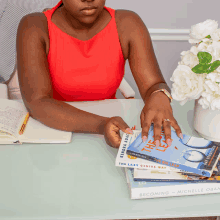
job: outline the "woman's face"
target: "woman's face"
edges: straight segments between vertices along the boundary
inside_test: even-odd
[[[66,11],[67,17],[68,18],[72,21],[70,22],[79,22],[82,24],[88,25],[93,24],[94,21],[96,20],[103,10],[105,3],[106,0],[62,0],[64,5],[64,10]]]

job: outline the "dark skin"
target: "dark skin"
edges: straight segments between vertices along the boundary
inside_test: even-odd
[[[50,47],[47,20],[43,13],[35,13],[24,16],[18,27],[17,40],[17,53],[18,75],[21,92],[23,100],[31,116],[46,125],[53,128],[61,130],[85,133],[103,134],[107,144],[118,149],[121,141],[119,130],[128,133],[130,132],[125,129],[130,128],[121,117],[104,117],[80,110],[61,101],[53,99],[53,93],[47,59]],[[175,130],[179,137],[181,130],[173,115],[169,98],[162,92],[151,93],[159,88],[165,88],[170,91],[164,80],[155,56],[149,32],[141,19],[136,13],[126,10],[116,10],[115,16],[118,34],[124,59],[129,61],[130,67],[134,78],[136,82],[145,105],[140,115],[142,131],[142,137],[147,136],[151,123],[154,123],[154,140],[160,141],[161,129],[163,125],[166,140],[171,139],[171,125]],[[90,39],[102,30],[111,21],[111,16],[108,11],[104,9],[105,0],[63,0],[63,5],[55,11],[52,17],[52,22],[64,32],[71,36],[84,41]],[[86,15],[80,10],[88,6],[95,6],[97,11],[92,15]],[[169,118],[170,122],[162,120]]]

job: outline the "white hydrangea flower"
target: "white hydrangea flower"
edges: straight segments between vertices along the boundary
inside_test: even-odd
[[[216,92],[218,93],[219,91],[219,86],[215,83],[217,82],[213,82],[210,80],[205,80],[205,84],[209,87],[211,91]]]
[[[209,35],[211,36],[211,34],[217,30],[218,26],[218,22],[214,20],[208,19],[205,21],[192,26],[190,32],[190,37],[194,39],[202,40],[204,38]]]
[[[198,52],[199,52],[198,47],[199,46],[192,46],[190,50],[190,52],[197,56]]]
[[[210,88],[205,82],[206,80],[207,82],[207,78],[204,82],[204,89],[206,90],[203,90],[207,93],[212,94],[213,92]],[[201,95],[205,97],[207,96],[203,95],[206,93],[202,93]]]
[[[215,75],[213,74],[211,75],[209,73],[207,76],[210,75],[209,77],[209,78],[213,80],[206,79],[205,82],[204,86],[205,90],[206,91],[202,92],[201,97],[199,100],[199,104],[201,104],[204,109],[208,108],[214,110],[219,109],[220,111],[220,88],[219,84],[211,81],[214,80]],[[219,77],[218,75],[217,77]]]
[[[213,41],[219,41],[220,39],[220,29],[218,29],[211,34],[210,35]]]
[[[215,98],[211,103],[211,105],[210,105],[212,110],[220,110],[220,96],[219,98]]]
[[[213,40],[208,38],[204,38],[203,40],[202,38],[202,42],[206,43],[208,45],[212,44]]]
[[[192,68],[198,64],[199,64],[199,60],[196,54],[195,56],[191,51],[187,51],[189,52],[184,54],[186,55],[181,56],[182,63],[180,64],[185,65],[186,65],[190,67],[191,68]]]
[[[199,104],[203,106],[201,107],[204,109],[210,108],[210,103],[204,98],[200,98],[198,101]]]
[[[203,92],[202,92],[201,96],[206,99],[210,104],[214,98],[212,94],[213,93],[210,93],[205,91]]]
[[[187,41],[191,44],[196,44],[200,42],[202,40],[193,39],[191,38]]]
[[[184,105],[188,100],[193,99],[199,99],[199,104],[205,109],[207,108],[215,110],[216,109],[220,110],[220,67],[219,67],[211,73],[195,74],[191,69],[199,64],[199,60],[197,56],[199,52],[207,52],[211,54],[212,58],[211,64],[212,63],[217,60],[220,60],[220,29],[218,29],[218,22],[210,19],[205,21],[191,27],[189,43],[196,43],[196,45],[192,46],[190,50],[181,52],[181,60],[178,65],[170,79],[173,83],[171,91],[171,94],[175,100],[179,101],[181,105]],[[211,38],[205,38],[210,34]]]
[[[212,56],[212,61],[219,60],[220,60],[220,42],[214,41],[213,42],[213,43],[207,47],[207,52],[209,52]]]
[[[169,79],[174,82],[172,86],[171,93],[172,96],[174,100],[180,101],[180,104],[183,105],[190,99],[198,99],[203,91],[204,89],[204,75],[202,74],[198,74],[198,75],[192,71],[190,67],[185,65],[178,65],[178,66],[173,73],[172,77]]]
[[[207,50],[209,49],[206,49],[210,46],[205,42],[203,42],[199,44],[197,48],[199,52],[200,51],[209,52]]]
[[[180,54],[183,56],[189,53],[189,51],[182,51]]]
[[[214,71],[214,72],[207,74],[206,79],[211,80],[211,81],[217,83],[215,82],[220,82],[220,74],[218,72]],[[206,80],[205,81],[206,83]]]

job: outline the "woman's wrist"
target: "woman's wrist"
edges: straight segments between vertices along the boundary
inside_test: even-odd
[[[150,97],[152,95],[158,92],[163,93],[167,96],[171,103],[172,99],[171,94],[170,95],[171,91],[167,84],[165,83],[159,83],[157,84],[156,84],[150,87],[147,91],[143,101],[144,101],[145,104],[146,102]]]
[[[172,102],[173,99],[170,93],[165,89],[159,89],[151,93],[151,95],[155,93],[160,92],[164,93],[166,95],[170,102]]]
[[[169,102],[170,103],[171,103],[171,99],[162,91],[158,90],[156,92],[151,94],[150,97],[155,96],[159,98],[160,96],[162,99],[163,100],[168,100]]]
[[[107,122],[110,118],[111,117],[102,117],[102,120],[101,118],[100,123],[98,127],[98,134],[104,135],[105,126]]]

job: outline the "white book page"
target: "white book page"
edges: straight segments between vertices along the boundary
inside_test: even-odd
[[[19,143],[18,138],[15,137],[11,135],[4,134],[4,133],[0,131],[0,144],[20,144],[20,141]]]
[[[67,143],[71,142],[72,132],[68,132],[55,129],[49,127],[36,120],[31,117],[30,117],[27,124],[23,134],[21,135],[19,135],[19,140],[24,143]]]
[[[27,113],[27,111],[25,107],[20,103],[16,101],[12,100],[4,99],[0,99],[0,131],[9,133],[15,137],[16,137],[18,136],[18,132],[22,124]]]
[[[139,179],[172,179],[176,180],[177,179],[182,180],[186,180],[187,178],[186,176],[181,173],[169,171],[152,170],[148,170],[136,169],[135,167],[134,172],[134,178]]]

